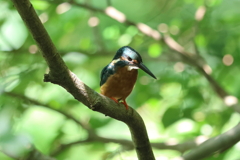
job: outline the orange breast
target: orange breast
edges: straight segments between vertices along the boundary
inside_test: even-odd
[[[102,94],[108,97],[112,97],[119,100],[120,99],[125,100],[128,95],[130,94],[133,88],[137,78],[138,71],[134,69],[130,71],[127,70],[127,67],[121,67],[123,68],[119,68],[116,73],[112,75],[107,79],[106,83],[103,84],[100,89]]]

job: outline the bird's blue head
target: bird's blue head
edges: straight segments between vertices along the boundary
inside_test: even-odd
[[[129,67],[129,70],[134,69],[141,69],[152,77],[156,79],[156,78],[152,72],[144,65],[141,57],[139,53],[130,47],[126,46],[125,46],[121,48],[117,51],[117,52],[113,59],[114,60],[119,60],[118,62],[124,65]]]

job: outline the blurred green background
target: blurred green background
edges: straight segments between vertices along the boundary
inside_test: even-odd
[[[152,0],[148,1],[142,0],[129,1],[125,0],[74,0],[67,3],[61,0],[31,0],[33,5],[53,41],[70,70],[76,74],[82,81],[99,93],[100,72],[102,68],[110,62],[118,48],[127,45],[137,50],[142,56],[144,63],[156,76],[159,80],[154,80],[143,72],[139,70],[139,76],[135,88],[127,100],[128,104],[137,110],[144,119],[151,142],[160,142],[177,144],[200,137],[205,138],[219,135],[235,126],[239,122],[240,117],[233,109],[228,107],[212,88],[210,84],[203,75],[196,70],[194,66],[187,64],[183,58],[173,51],[164,43],[147,36],[139,31],[136,27],[121,23],[101,12],[110,5],[123,13],[128,20],[138,23],[143,23],[164,34],[168,34],[188,51],[192,55],[196,57],[195,61],[206,63],[208,72],[222,88],[239,99],[240,95],[240,53],[240,0],[207,0],[203,1],[187,0]],[[6,0],[0,0],[0,142],[0,160],[10,160],[26,155],[31,145],[44,154],[48,155],[52,154],[63,144],[79,142],[52,156],[59,160],[103,160],[136,159],[136,154],[134,150],[122,151],[126,146],[111,142],[107,143],[95,140],[88,142],[84,142],[91,132],[102,137],[117,139],[131,140],[130,133],[126,125],[89,109],[77,101],[67,92],[62,88],[56,85],[43,82],[43,75],[48,72],[48,68],[35,43],[11,2]],[[240,143],[238,143],[225,153],[210,156],[207,160],[233,160],[239,158]],[[154,153],[157,159],[165,160],[180,156],[181,152],[169,149],[165,150],[154,149]],[[90,8],[82,6],[77,4],[87,4]],[[75,118],[79,123],[75,122],[71,117]]]

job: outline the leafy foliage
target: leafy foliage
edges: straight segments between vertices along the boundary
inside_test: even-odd
[[[31,0],[33,5],[56,46],[70,70],[74,72],[87,85],[99,92],[100,70],[110,62],[117,49],[124,45],[128,45],[135,49],[142,55],[144,63],[159,79],[155,81],[143,72],[139,70],[139,77],[133,92],[127,100],[130,106],[138,110],[145,122],[151,142],[174,142],[179,143],[187,141],[199,136],[212,137],[220,134],[236,125],[240,119],[239,115],[224,103],[223,98],[218,96],[218,92],[212,88],[211,82],[197,69],[194,63],[206,64],[208,73],[225,91],[239,99],[240,88],[238,84],[240,79],[240,71],[239,20],[239,0],[216,0],[196,1],[192,0],[178,1],[173,0],[147,1],[142,0],[130,2],[125,0],[121,1],[111,1],[111,5],[123,13],[128,20],[137,23],[143,23],[161,32],[162,36],[169,34],[194,58],[189,62],[177,53],[169,48],[163,41],[154,39],[139,31],[137,27],[119,22],[103,13],[109,1],[86,1],[86,5],[77,5],[83,3],[82,0],[73,0],[70,4],[60,0],[46,1]],[[38,49],[19,16],[17,12],[9,1],[0,1],[0,8],[2,13],[0,17],[0,117],[0,151],[0,159],[10,160],[27,154],[29,147],[33,145],[44,154],[52,154],[60,160],[65,159],[75,160],[80,158],[92,160],[101,159],[119,159],[119,157],[132,159],[136,156],[134,151],[122,152],[128,150],[127,146],[109,140],[107,141],[89,136],[92,132],[101,137],[120,140],[125,139],[130,139],[129,129],[121,123],[92,111],[76,101],[64,90],[58,86],[43,82],[43,74],[49,70]],[[238,143],[229,150],[221,154],[211,155],[207,160],[221,159],[226,160],[240,158],[237,154],[240,150]],[[178,150],[167,150],[161,151],[154,149],[155,156],[171,158],[182,155]],[[60,152],[56,152],[62,144],[68,144],[74,142],[79,142]]]

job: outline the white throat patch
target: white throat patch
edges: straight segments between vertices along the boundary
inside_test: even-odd
[[[135,66],[128,66],[127,70],[130,71],[133,69],[139,69],[139,67]]]

